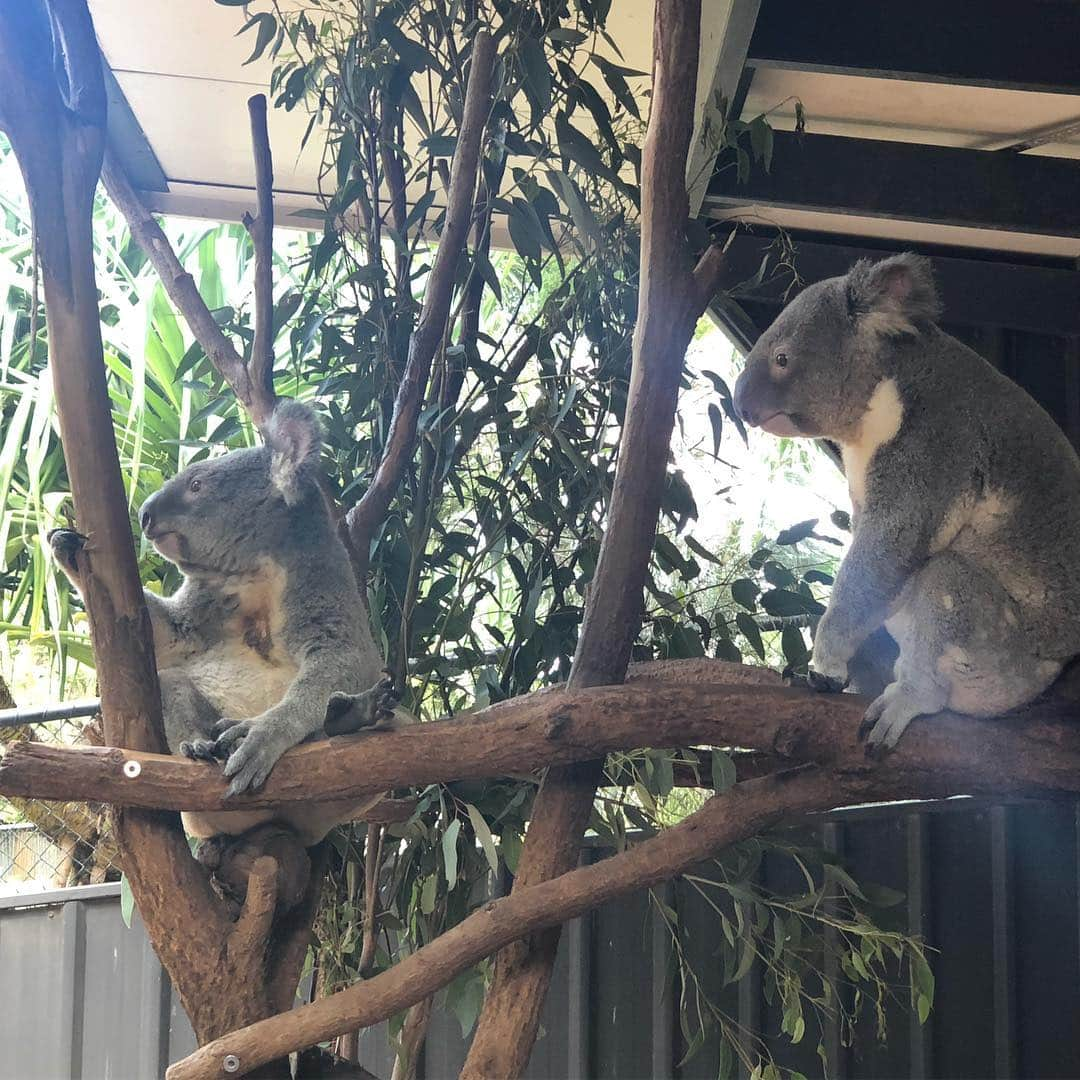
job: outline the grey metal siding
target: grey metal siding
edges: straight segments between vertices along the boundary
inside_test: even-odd
[[[884,913],[896,928],[923,932],[935,953],[936,1001],[929,1023],[921,1028],[908,1013],[906,985],[896,986],[896,1001],[888,1006],[889,1042],[877,1043],[870,1018],[857,1029],[854,1046],[844,1047],[834,1026],[822,1033],[836,1063],[831,1075],[842,1080],[1080,1078],[1080,975],[1079,804],[1027,802],[993,806],[958,800],[947,803],[859,809],[818,817],[800,826],[800,832],[844,856],[854,876],[903,890],[908,901]],[[129,930],[122,922],[116,885],[72,889],[18,901],[0,899],[0,1080],[152,1080],[195,1047],[192,1032],[138,922]],[[678,1020],[679,987],[670,975],[670,943],[655,906],[640,892],[572,922],[564,933],[538,1040],[528,1071],[529,1080],[715,1078],[719,1051],[715,1034],[681,1067],[686,1048]],[[779,1032],[779,1015],[763,997],[755,969],[737,986],[722,986],[721,929],[709,904],[684,879],[664,888],[663,900],[678,911],[703,986],[731,1018],[760,1031],[779,1062],[812,1078],[823,1075],[815,1050],[818,1034],[810,1021],[803,1043],[792,1047]],[[456,1016],[437,1007],[421,1064],[425,1080],[455,1077],[467,1051]],[[394,1062],[382,1025],[360,1035],[361,1063],[386,1080]],[[797,885],[785,863],[766,857],[759,871],[768,886]]]

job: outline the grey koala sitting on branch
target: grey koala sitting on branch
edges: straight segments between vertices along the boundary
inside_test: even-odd
[[[777,436],[823,438],[839,443],[853,508],[853,538],[814,640],[810,682],[841,690],[857,672],[862,652],[887,629],[900,653],[861,728],[871,753],[892,749],[913,718],[947,709],[974,716],[993,716],[1027,703],[1047,689],[1080,647],[1080,459],[1057,425],[1025,392],[971,350],[935,326],[940,306],[928,261],[908,253],[878,263],[858,262],[847,275],[811,285],[789,304],[753,348],[736,385],[734,405],[745,421]]]
[[[348,558],[316,480],[323,435],[315,412],[297,401],[281,401],[268,424],[266,446],[238,450],[189,466],[145,501],[140,512],[141,527],[158,552],[184,572],[184,582],[170,598],[144,593],[152,624],[167,741],[171,752],[206,760],[223,759],[231,796],[261,785],[285,751],[320,734],[391,725],[397,697],[374,642]],[[196,838],[238,834],[270,821],[288,824],[307,847],[319,841],[332,826],[363,810],[352,801],[298,805],[289,809],[182,814],[185,831]],[[56,559],[77,589],[80,585],[77,556],[86,539],[71,530],[55,530],[49,538]]]

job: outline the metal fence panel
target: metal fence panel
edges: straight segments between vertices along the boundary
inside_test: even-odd
[[[196,1044],[189,1024],[136,916],[130,929],[123,923],[117,885],[100,885],[0,900],[0,1080],[149,1080],[162,1075],[167,1064],[193,1050]]]

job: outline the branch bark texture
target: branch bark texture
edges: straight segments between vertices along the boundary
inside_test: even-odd
[[[781,768],[813,763],[843,776],[861,776],[881,785],[880,798],[888,798],[900,786],[909,797],[987,793],[1053,794],[1080,790],[1080,704],[1056,698],[1000,720],[987,721],[946,714],[920,721],[882,764],[867,759],[854,735],[867,703],[855,695],[822,695],[783,686],[774,672],[711,660],[689,660],[637,665],[626,685],[572,690],[555,689],[520,697],[454,719],[300,745],[282,757],[262,790],[228,801],[218,769],[177,757],[105,747],[61,747],[29,742],[11,747],[0,764],[0,794],[66,800],[94,800],[154,809],[220,810],[264,808],[311,800],[354,799],[396,787],[527,774],[549,765],[596,760],[611,751],[703,745],[760,750]],[[409,802],[390,801],[372,815],[385,822],[407,812]]]

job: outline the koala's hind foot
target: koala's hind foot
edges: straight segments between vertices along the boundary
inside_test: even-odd
[[[83,549],[88,538],[72,529],[58,528],[48,532],[47,537],[52,553],[58,564],[72,583],[78,586],[80,579],[80,575],[77,564],[77,556]]]
[[[394,710],[400,701],[401,695],[396,689],[392,675],[388,670],[384,670],[382,679],[368,690],[356,695],[338,692],[332,694],[327,704],[324,722],[324,733],[329,737],[348,734],[363,730],[384,730],[394,726]]]
[[[887,687],[869,706],[859,727],[859,738],[865,740],[867,756],[880,758],[893,749],[908,726],[916,717],[940,712],[944,707],[944,695],[935,688],[911,683],[904,683],[898,680]]]
[[[246,899],[249,877],[257,859],[266,855],[272,856],[277,865],[276,892],[276,905],[279,911],[288,911],[297,905],[303,897],[310,877],[311,864],[306,849],[292,830],[275,822],[254,827],[239,836],[218,835],[202,841],[196,852],[196,859],[210,871],[212,887],[229,911],[232,918],[237,918]]]

